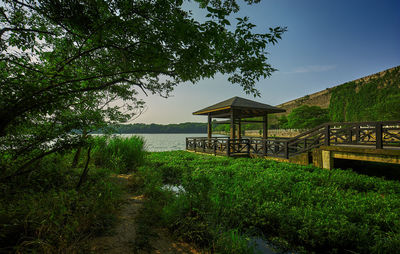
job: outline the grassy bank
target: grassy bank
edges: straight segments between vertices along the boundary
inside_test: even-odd
[[[110,176],[113,174],[133,170],[142,163],[143,155],[143,140],[135,137],[128,139],[113,139],[99,138],[92,140],[92,149],[88,175],[82,185],[78,189],[77,187],[87,160],[87,148],[82,149],[81,158],[76,169],[71,166],[76,150],[61,154],[53,154],[44,158],[32,166],[32,173],[12,178],[8,181],[0,183],[0,253],[85,253],[85,243],[88,238],[106,231],[112,225],[115,218],[115,212],[119,205],[123,191],[120,185]]]
[[[147,159],[148,165],[141,167],[136,182],[150,199],[158,201],[154,206],[160,223],[166,226],[177,236],[200,246],[211,249],[219,253],[253,253],[248,243],[249,237],[261,237],[273,243],[281,249],[294,249],[300,252],[333,253],[394,253],[400,249],[400,183],[357,174],[351,171],[335,170],[328,171],[310,166],[301,166],[258,159],[235,159],[198,155],[186,152],[150,153]],[[167,184],[180,185],[186,190],[177,194],[161,186]]]

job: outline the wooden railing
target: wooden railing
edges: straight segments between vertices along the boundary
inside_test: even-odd
[[[200,137],[186,138],[186,149],[190,150],[216,154],[226,154],[227,156],[236,155],[248,155],[252,154],[262,156],[282,157],[286,158],[309,151],[314,148],[324,145],[328,146],[333,145],[355,145],[380,149],[392,147],[400,147],[400,121],[388,121],[386,122],[371,122],[349,123],[330,123],[324,124],[290,139],[286,138],[270,138],[266,139],[260,138],[244,138],[240,139],[220,138],[212,138]]]

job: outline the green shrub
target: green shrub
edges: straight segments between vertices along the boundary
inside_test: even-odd
[[[217,242],[227,242],[226,238],[221,240],[216,232],[241,232],[240,235],[261,236],[279,243],[280,247],[319,253],[342,253],[346,251],[358,253],[394,253],[399,249],[400,229],[400,183],[358,174],[353,172],[336,169],[330,171],[309,166],[303,166],[260,159],[237,159],[198,155],[186,152],[178,151],[176,152],[151,153],[148,158],[149,165],[140,169],[139,173],[157,178],[158,186],[170,179],[170,175],[164,180],[162,171],[166,168],[174,168],[175,182],[183,186],[185,192],[165,200],[162,211],[162,217],[166,226],[184,238],[216,250]],[[231,246],[244,246],[241,242],[243,238],[238,237],[237,243]]]

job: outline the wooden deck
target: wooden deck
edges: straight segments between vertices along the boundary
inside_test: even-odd
[[[265,157],[271,157],[287,159],[306,153],[311,153],[313,149],[324,147],[344,147],[352,148],[352,151],[371,150],[378,154],[383,150],[394,151],[396,156],[398,151],[400,157],[400,121],[393,121],[389,122],[374,122],[352,123],[333,123],[325,124],[292,138],[242,138],[238,139],[224,138],[190,137],[186,138],[186,150],[217,155],[234,156]]]

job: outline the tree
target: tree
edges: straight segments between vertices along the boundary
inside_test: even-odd
[[[279,128],[281,128],[285,129],[289,128],[288,125],[288,119],[286,115],[282,115],[281,117],[277,118]]]
[[[0,133],[2,157],[0,167],[5,170],[12,168],[17,171],[49,153],[75,146],[82,140],[70,133],[77,129],[90,129],[111,119],[108,113],[98,113],[96,107],[103,103],[105,94],[112,98],[127,103],[130,110],[142,107],[143,102],[135,99],[139,91],[156,94],[167,97],[177,84],[188,81],[195,83],[204,78],[211,78],[218,73],[229,75],[228,81],[239,85],[248,93],[260,95],[254,85],[260,78],[270,76],[274,70],[267,61],[266,45],[276,43],[286,29],[282,27],[271,28],[265,33],[252,33],[254,26],[247,17],[237,18],[235,27],[230,26],[229,15],[240,10],[235,0],[196,0],[200,7],[206,9],[208,20],[202,23],[195,20],[190,12],[182,9],[183,1],[79,0],[5,0],[0,8],[0,66],[1,70]],[[108,112],[121,120],[129,118],[132,114],[117,113],[119,106],[110,106]],[[76,109],[82,104],[91,105],[87,110]],[[250,4],[259,1],[245,0]],[[93,121],[81,121],[89,118]]]
[[[300,107],[293,109],[287,117],[287,124],[286,124],[288,128],[299,129],[308,129],[313,128],[319,125],[329,121],[329,116],[328,109],[323,109],[317,106],[302,105]]]

